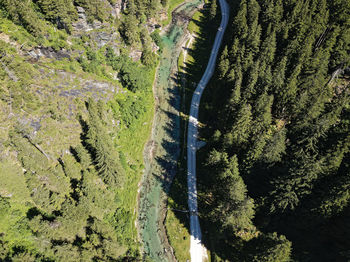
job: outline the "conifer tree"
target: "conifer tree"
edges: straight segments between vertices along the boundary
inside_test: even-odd
[[[217,9],[217,5],[216,0],[212,0],[211,3],[209,13],[209,17],[211,20],[215,18],[216,17]]]
[[[252,114],[251,110],[251,106],[248,104],[243,103],[239,111],[238,111],[235,124],[232,127],[230,132],[232,136],[233,140],[233,144],[238,146],[239,145],[246,143],[251,132]]]
[[[222,53],[218,64],[219,74],[220,78],[223,78],[225,76],[229,69],[229,65],[228,52],[227,46],[226,45]]]
[[[208,162],[212,169],[214,167],[220,171],[216,179],[216,183],[219,185],[215,191],[216,199],[216,208],[211,212],[211,216],[213,219],[221,222],[224,228],[229,228],[237,232],[241,230],[248,230],[253,228],[252,219],[254,215],[254,203],[252,199],[247,196],[247,190],[243,180],[239,175],[238,164],[238,160],[235,155],[229,159],[225,153],[221,155],[218,151],[213,151]]]
[[[250,241],[247,248],[246,253],[247,255],[244,261],[249,262],[247,261],[262,262],[286,262],[290,261],[291,250],[292,250],[291,246],[291,242],[287,240],[285,236],[281,235],[279,237],[276,233],[268,234],[262,234],[257,238]]]
[[[234,26],[233,27],[239,39],[244,39],[247,37],[248,33],[247,16],[247,5],[246,0],[242,0],[240,3],[240,5],[239,10],[234,22]]]
[[[125,22],[124,20],[122,31],[125,37],[127,44],[132,45],[133,45],[139,41],[139,31],[138,24],[136,16],[130,14],[125,18]]]
[[[87,134],[87,141],[91,148],[92,155],[93,157],[93,161],[99,173],[99,174],[106,184],[111,185],[121,185],[124,178],[124,172],[121,166],[118,152],[116,150],[110,136],[108,134],[102,124],[98,114],[96,103],[90,98],[88,105],[89,119],[89,128]]]
[[[286,151],[286,128],[283,127],[282,129],[278,130],[268,139],[262,155],[263,158],[266,163],[270,163],[277,162],[281,161],[282,156]]]
[[[342,250],[340,243],[346,241],[344,234],[338,244],[333,234],[328,234],[320,225],[339,218],[342,222],[348,218],[349,190],[347,181],[349,166],[349,102],[347,81],[348,75],[349,57],[349,3],[343,0],[300,0],[268,0],[264,1],[241,0],[233,18],[232,34],[226,38],[226,45],[231,48],[223,50],[219,64],[218,99],[209,103],[211,108],[224,108],[207,120],[209,131],[212,127],[214,135],[209,141],[207,155],[215,147],[216,153],[211,156],[216,164],[209,164],[205,178],[209,185],[220,185],[220,189],[210,190],[213,202],[209,204],[210,215],[216,225],[236,224],[225,215],[236,209],[230,209],[235,197],[230,188],[242,193],[240,181],[233,184],[222,178],[238,172],[247,185],[249,195],[254,197],[256,209],[256,222],[263,231],[267,232],[273,228],[282,231],[295,242],[292,259],[316,261],[322,260],[326,254],[339,261],[344,260],[346,256],[335,250]],[[235,261],[290,261],[291,242],[275,234],[264,234],[247,243],[237,244],[232,236],[233,230],[225,229],[220,234],[220,243],[233,243],[222,256]],[[332,249],[323,245],[324,239],[313,241],[316,234],[334,240]],[[230,166],[231,156],[237,156],[238,169]],[[232,256],[241,247],[243,255],[241,259]],[[305,245],[299,238],[300,234],[313,245]],[[344,229],[344,225],[336,225],[335,232]],[[237,223],[241,219],[230,213]]]
[[[46,19],[55,24],[60,28],[64,28],[68,31],[70,30],[71,24],[73,21],[77,19],[77,12],[72,0],[59,0],[55,1],[51,0],[38,0],[38,4],[44,14]]]

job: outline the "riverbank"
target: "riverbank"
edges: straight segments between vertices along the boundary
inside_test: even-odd
[[[177,169],[177,162],[180,150],[179,145],[180,120],[179,116],[180,106],[180,92],[176,80],[177,58],[180,52],[182,40],[188,21],[200,3],[199,0],[189,2],[185,2],[173,11],[172,22],[168,27],[162,38],[164,46],[158,69],[156,75],[156,79],[154,87],[154,98],[156,102],[151,138],[146,147],[144,152],[145,166],[145,171],[142,180],[140,190],[139,217],[139,232],[144,245],[143,253],[145,257],[149,257],[155,261],[174,261],[175,258],[167,239],[164,225],[164,221],[166,216],[167,194],[169,187]]]

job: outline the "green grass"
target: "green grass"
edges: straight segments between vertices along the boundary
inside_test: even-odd
[[[29,50],[33,47],[39,45],[46,47],[52,47],[57,50],[64,48],[68,48],[67,40],[68,34],[63,30],[58,30],[52,25],[43,23],[44,29],[46,33],[47,37],[35,37],[32,35],[21,26],[16,24],[10,20],[6,18],[6,14],[5,16],[0,9],[0,34],[2,33],[7,35],[10,38],[11,42],[16,43],[18,47],[24,50]]]
[[[120,131],[118,140],[120,145],[123,150],[129,154],[130,159],[137,161],[133,164],[143,164],[143,154],[144,146],[148,139],[152,125],[152,121],[154,112],[154,105],[152,92],[148,91],[149,92],[139,92],[134,94],[130,92],[130,95],[137,96],[141,96],[146,98],[146,111],[133,125],[128,128],[124,128]],[[150,73],[152,76],[152,83],[154,82],[155,76],[155,68],[153,68]]]
[[[3,17],[3,14],[0,13],[0,32],[1,34],[5,34],[10,37],[11,42],[15,42],[24,47],[30,48],[36,45],[36,39],[30,34],[22,27],[15,24],[11,21]]]
[[[188,28],[188,30],[191,34],[200,32],[199,24],[198,26],[195,22],[196,21],[200,21],[202,17],[202,15],[201,11],[197,11],[193,16],[190,22],[189,23],[187,30]]]
[[[187,52],[186,61],[183,62],[186,64],[193,64],[195,61],[195,59],[190,52]],[[192,48],[190,47],[194,45],[193,44],[192,42],[192,45],[188,47],[188,48]],[[188,90],[187,87],[186,89]],[[190,89],[189,91],[191,91]]]
[[[170,242],[174,250],[175,254],[176,257],[178,261],[185,261],[189,260],[190,262],[190,254],[189,250],[190,242],[190,235],[187,228],[182,224],[178,222],[177,214],[173,213],[177,211],[168,210],[167,213],[166,226],[168,235],[172,236],[171,242]]]
[[[186,211],[187,207],[187,193],[186,182],[187,174],[185,169],[180,169],[175,178],[172,185],[170,194],[168,200],[168,210],[165,224],[166,224],[167,233],[169,241],[174,251],[176,257],[178,261],[185,261],[190,260],[190,243],[189,222],[189,218],[188,213],[181,212],[180,210]]]
[[[168,5],[167,12],[167,19],[163,21],[162,20],[162,24],[163,26],[167,26],[170,22],[172,19],[172,11],[178,6],[185,1],[183,0],[170,0]]]
[[[184,63],[184,53],[185,52],[181,51],[178,59],[178,70],[180,73],[183,69]]]
[[[154,104],[152,92],[145,93],[141,92],[135,94],[128,91],[129,95],[134,96],[146,96],[146,111],[133,123],[128,127],[122,127],[118,134],[117,144],[118,142],[118,150],[124,154],[129,167],[126,171],[127,180],[123,188],[118,191],[117,196],[120,205],[127,213],[132,214],[132,217],[128,217],[128,222],[122,234],[127,234],[130,239],[137,240],[137,229],[135,226],[135,221],[137,218],[137,203],[136,205],[138,190],[138,184],[141,178],[144,169],[143,160],[143,155],[144,147],[149,138],[152,126],[152,122],[154,111]],[[155,76],[155,67],[151,72],[153,81]]]

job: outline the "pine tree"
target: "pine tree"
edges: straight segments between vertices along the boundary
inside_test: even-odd
[[[324,173],[324,158],[316,158],[315,156],[304,153],[301,149],[301,151],[291,163],[289,169],[287,173],[276,179],[272,182],[274,189],[271,193],[273,197],[273,202],[271,206],[271,212],[285,212],[293,210],[300,204],[300,200],[305,196],[310,194],[313,187],[314,182],[320,175]]]
[[[230,132],[233,138],[233,144],[237,146],[241,145],[247,142],[251,132],[252,117],[251,106],[248,104],[243,103],[239,111],[235,120],[235,123],[232,127]]]
[[[121,166],[118,152],[116,150],[110,136],[109,136],[101,122],[100,118],[98,117],[98,113],[96,104],[91,98],[88,104],[89,120],[87,136],[87,143],[90,145],[94,163],[99,173],[99,174],[106,184],[111,185],[121,185],[124,178],[124,172]]]
[[[123,28],[122,31],[125,37],[126,42],[130,45],[134,45],[135,43],[139,42],[139,31],[138,24],[136,16],[129,14],[129,15],[125,17],[125,20],[123,24]]]
[[[41,10],[45,15],[45,18],[59,27],[57,28],[64,28],[68,31],[70,31],[70,28],[73,21],[77,19],[78,15],[75,7],[72,0],[55,0],[57,1],[50,0],[38,0],[38,4]]]
[[[43,23],[39,18],[37,14],[33,9],[31,0],[0,0],[0,7],[4,8],[8,17],[15,22],[23,26],[27,30],[31,33],[36,36],[42,36],[43,32]]]
[[[219,76],[221,79],[225,76],[229,69],[229,65],[228,52],[227,46],[226,45],[221,55],[218,65],[219,72]]]
[[[247,255],[244,260],[244,261],[248,262],[252,261],[253,262],[286,262],[290,261],[291,251],[291,242],[287,240],[285,236],[281,235],[279,237],[276,233],[268,234],[261,234],[259,237],[252,240],[248,243],[245,252]]]
[[[270,29],[272,28],[271,23],[268,27],[267,31],[267,35],[264,41],[262,42],[259,54],[259,60],[263,61],[268,65],[273,63],[276,50],[276,32],[274,29]]]
[[[236,80],[234,83],[234,85],[231,96],[230,105],[234,106],[234,107],[239,104],[241,97],[241,92],[242,74],[240,68],[235,69],[237,70],[236,76]]]
[[[215,18],[216,17],[217,9],[217,5],[216,0],[212,0],[211,3],[209,13],[209,17],[211,20]]]
[[[259,75],[260,64],[259,61],[257,61],[252,64],[248,74],[246,88],[243,92],[245,99],[249,99],[256,94],[257,90],[256,85]]]
[[[343,176],[337,177],[332,182],[331,186],[328,185],[327,189],[323,192],[322,199],[320,204],[315,211],[322,215],[322,217],[326,218],[330,218],[335,215],[340,214],[348,205],[350,201],[350,175],[349,173]]]
[[[249,28],[249,32],[246,41],[245,46],[246,44],[246,52],[257,54],[259,51],[261,32],[261,26],[259,23],[259,17],[260,7],[257,1],[255,0],[249,0],[248,5],[247,10],[248,8],[247,23]]]
[[[210,108],[224,108],[207,121],[209,130],[218,130],[210,140],[208,147],[216,150],[209,160],[203,184],[208,188],[208,208],[212,222],[221,230],[217,232],[220,243],[233,243],[222,256],[233,261],[290,261],[291,244],[285,237],[274,234],[262,234],[248,243],[242,247],[232,235],[243,223],[235,207],[242,207],[242,214],[246,211],[242,203],[233,201],[248,195],[242,183],[227,177],[243,177],[249,191],[249,195],[254,196],[257,207],[256,221],[263,232],[273,228],[281,230],[296,241],[293,258],[307,260],[318,259],[328,252],[337,259],[344,260],[344,256],[336,253],[335,249],[342,250],[336,240],[332,250],[322,246],[316,241],[311,246],[303,245],[295,235],[302,235],[311,242],[311,237],[318,233],[330,236],[320,225],[338,216],[341,222],[348,217],[349,191],[347,180],[348,175],[349,139],[348,113],[349,101],[346,83],[347,71],[339,72],[350,64],[348,57],[350,39],[348,3],[343,0],[284,1],[280,0],[241,0],[233,22],[232,34],[226,38],[226,45],[231,48],[223,50],[219,64],[220,80],[216,82],[217,98]],[[232,155],[237,155],[237,168],[230,164]],[[243,253],[241,259],[234,256],[241,247]],[[338,74],[336,79],[331,77],[334,72]],[[302,221],[295,218],[310,217]],[[338,238],[344,244],[344,236]],[[213,183],[219,187],[212,188]]]
[[[244,39],[247,37],[248,33],[247,16],[247,7],[246,0],[244,0],[240,2],[240,5],[239,10],[234,22],[234,26],[233,27],[239,39]]]
[[[241,230],[249,230],[253,228],[252,221],[254,214],[254,203],[252,199],[247,196],[247,190],[243,180],[239,174],[237,156],[234,155],[232,158],[228,159],[227,154],[221,154],[215,150],[210,157],[209,164],[218,172],[218,176],[216,178],[217,188],[214,192],[217,200],[215,204],[216,208],[212,211],[210,216],[215,220],[221,221],[223,228],[229,228],[237,232]]]
[[[262,156],[264,160],[264,162],[269,163],[277,162],[281,161],[282,155],[285,154],[286,150],[286,128],[282,128],[281,130],[278,130],[268,139],[263,152]]]

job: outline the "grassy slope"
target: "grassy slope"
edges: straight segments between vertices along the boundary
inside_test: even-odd
[[[181,72],[184,65],[184,53],[185,52],[181,51],[178,59],[178,72]]]
[[[28,231],[19,231],[15,234],[13,230],[16,224],[26,213],[31,205],[29,195],[21,167],[12,148],[8,143],[11,127],[18,125],[18,121],[29,121],[43,118],[40,129],[36,134],[36,140],[43,150],[54,159],[58,159],[61,153],[80,143],[80,136],[82,129],[77,119],[77,115],[82,115],[85,119],[86,113],[84,102],[90,96],[102,98],[106,101],[113,100],[122,94],[118,92],[122,89],[119,83],[108,76],[112,71],[111,67],[105,66],[106,74],[100,75],[84,72],[76,60],[60,60],[40,59],[38,63],[31,64],[18,54],[20,48],[25,51],[37,45],[34,38],[21,27],[6,19],[0,19],[0,34],[1,48],[8,56],[12,56],[12,61],[8,67],[16,75],[26,78],[23,83],[29,88],[27,92],[34,95],[36,99],[32,103],[25,106],[20,110],[10,109],[7,103],[0,100],[0,118],[2,122],[0,130],[1,139],[0,177],[4,182],[0,188],[0,195],[12,194],[11,205],[18,213],[9,217],[2,217],[0,225],[0,232],[13,232],[6,237],[14,245],[20,243],[28,247],[32,246],[32,234]],[[124,187],[117,192],[116,197],[119,207],[129,213],[117,227],[125,240],[133,243],[133,252],[138,252],[137,233],[134,223],[136,218],[136,202],[137,186],[143,170],[143,148],[149,136],[154,109],[153,104],[153,97],[151,92],[141,93],[134,93],[124,90],[129,97],[144,97],[146,109],[138,119],[131,124],[128,128],[121,126],[116,139],[119,151],[123,152],[127,160],[126,173],[127,178]],[[84,89],[86,81],[95,81],[113,86],[118,90],[116,94],[109,90],[105,90],[105,95],[101,94],[99,89],[84,92],[77,96],[72,95],[64,96],[60,95],[63,91],[67,92]],[[63,34],[63,38],[68,36],[57,29],[57,36]],[[15,113],[14,117],[7,117],[10,112]],[[155,68],[150,73],[154,80]],[[56,32],[49,25],[47,30]],[[50,46],[49,40],[43,46]],[[12,81],[6,75],[5,81]],[[43,117],[50,113],[52,117]],[[11,180],[9,174],[16,178]],[[22,75],[22,71],[27,73]]]
[[[200,29],[198,23],[194,22],[196,21],[200,21],[202,16],[202,13],[199,11],[198,11],[193,15],[192,19],[189,24],[187,30],[188,28],[188,31],[192,34],[194,33],[195,34],[200,32]]]
[[[162,25],[165,26],[166,26],[171,22],[172,18],[172,13],[174,9],[182,3],[185,1],[183,0],[170,0],[168,4],[167,15],[167,19],[163,21],[162,20]]]
[[[143,155],[144,147],[149,137],[151,130],[154,111],[152,93],[148,93],[146,101],[148,101],[147,111],[140,117],[134,125],[121,131],[118,136],[118,143],[120,146],[120,150],[125,154],[130,166],[129,172],[127,172],[127,182],[123,190],[119,192],[120,201],[122,206],[132,214],[132,218],[129,222],[128,226],[128,230],[135,240],[137,239],[137,229],[134,225],[137,218],[136,209],[136,205],[138,190],[138,184],[141,178],[144,169],[143,160]],[[153,77],[154,75],[154,69],[153,71]]]

